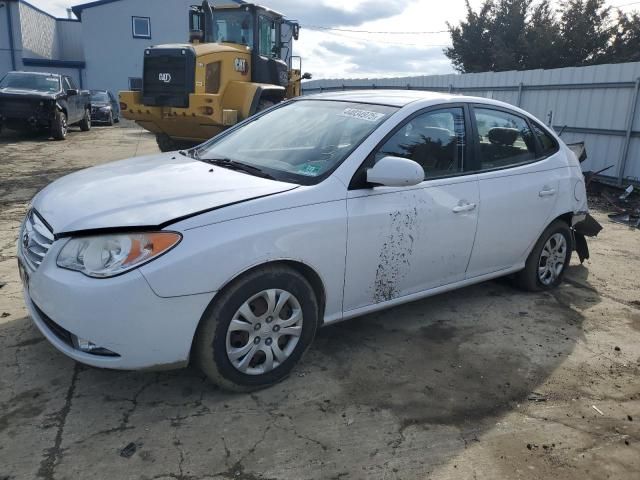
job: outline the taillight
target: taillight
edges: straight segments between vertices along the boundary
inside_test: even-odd
[[[128,105],[124,102],[120,102],[120,109],[122,110],[126,110],[128,109]]]

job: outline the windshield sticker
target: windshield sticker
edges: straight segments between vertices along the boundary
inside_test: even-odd
[[[366,121],[372,122],[376,122],[382,118],[386,114],[371,111],[351,108],[346,108],[339,116],[354,118]]]
[[[307,164],[298,169],[296,173],[307,176],[316,176],[318,175],[320,171],[320,167],[316,165]]]

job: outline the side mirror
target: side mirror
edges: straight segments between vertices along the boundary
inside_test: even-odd
[[[414,186],[424,181],[425,174],[423,168],[415,161],[399,157],[388,156],[381,159],[371,168],[366,171],[367,182],[371,184],[380,186],[397,187]]]
[[[68,96],[71,96],[78,95],[78,90],[76,89],[68,89],[66,92]]]
[[[312,79],[312,74],[307,72],[303,74],[301,78],[304,80],[308,80]]]

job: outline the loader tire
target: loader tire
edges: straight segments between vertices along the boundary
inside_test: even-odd
[[[177,150],[181,149],[177,142],[167,135],[165,134],[156,134],[156,140],[157,144],[161,152],[168,152]]]

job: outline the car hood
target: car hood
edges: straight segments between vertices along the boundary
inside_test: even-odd
[[[294,189],[297,185],[267,179],[211,165],[174,152],[130,159],[97,166],[68,175],[54,182],[37,194],[32,203],[34,208],[49,225],[57,236],[80,231],[129,228],[134,229],[162,228],[168,224],[193,215],[225,206]]]
[[[28,90],[9,88],[0,88],[0,97],[28,98],[39,99],[54,99],[58,93],[43,92],[35,90]]]

